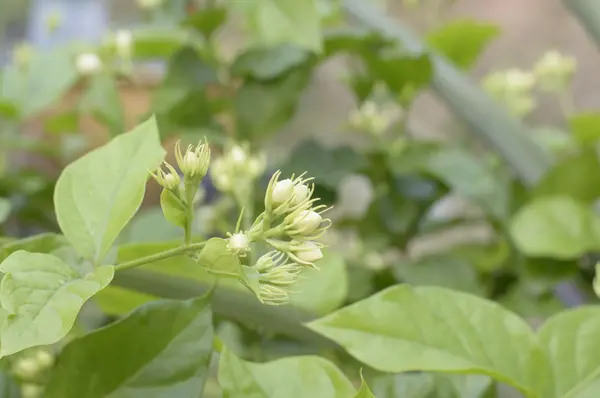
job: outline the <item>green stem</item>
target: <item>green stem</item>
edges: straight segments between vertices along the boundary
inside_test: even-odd
[[[133,268],[168,258],[173,257],[192,251],[202,248],[207,242],[201,242],[179,247],[168,250],[148,256],[129,261],[119,264],[115,266],[115,270],[118,271]]]

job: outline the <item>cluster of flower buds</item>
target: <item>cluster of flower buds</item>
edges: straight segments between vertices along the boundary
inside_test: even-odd
[[[265,170],[266,164],[264,155],[252,155],[247,145],[241,144],[230,144],[226,147],[222,156],[214,160],[210,171],[213,182],[218,189],[223,192],[234,192],[236,189],[245,184],[253,183]]]
[[[122,59],[129,60],[132,54],[133,36],[132,32],[129,30],[120,30],[115,33],[114,39],[115,47],[117,53]]]
[[[557,51],[549,51],[541,57],[534,67],[533,72],[536,78],[540,89],[547,92],[558,92],[567,88],[571,81],[576,69],[577,63],[575,58],[561,54]]]
[[[393,124],[398,117],[399,112],[394,106],[388,105],[387,106],[379,105],[373,101],[367,99],[359,108],[355,109],[350,113],[349,120],[350,127],[356,130],[363,131],[374,136],[380,136],[387,131],[389,127]]]
[[[54,365],[55,359],[51,353],[43,349],[37,349],[33,352],[30,352],[18,358],[12,365],[12,372],[21,382],[21,398],[37,398],[42,396],[44,389],[43,385],[39,384],[45,378],[44,375]]]
[[[323,218],[323,213],[329,209],[322,205],[314,205],[320,199],[312,197],[314,185],[308,185],[311,178],[300,177],[279,180],[280,174],[279,170],[272,177],[267,188],[265,198],[265,211],[259,215],[250,229],[246,232],[238,232],[230,236],[228,247],[237,254],[243,255],[250,250],[250,243],[260,241],[270,246],[273,250],[262,256],[254,266],[260,275],[259,282],[260,299],[267,304],[282,304],[288,301],[291,287],[299,280],[301,271],[308,267],[317,268],[315,263],[323,257],[322,250],[324,245],[318,241],[330,226],[330,220]]]
[[[504,104],[512,114],[519,117],[523,117],[530,113],[535,108],[536,104],[533,94],[533,89],[536,83],[536,78],[534,74],[530,72],[517,69],[510,69],[508,70],[495,72],[488,75],[484,78],[482,83],[485,90],[497,100]]]

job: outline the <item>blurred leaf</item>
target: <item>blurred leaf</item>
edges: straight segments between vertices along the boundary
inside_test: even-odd
[[[295,112],[301,94],[308,85],[310,78],[309,70],[297,69],[277,79],[267,82],[247,81],[236,93],[234,100],[234,108],[237,124],[237,131],[239,138],[254,142],[258,140],[268,138],[275,133],[289,121]]]
[[[574,137],[582,144],[591,144],[600,140],[600,113],[594,112],[585,112],[574,115],[569,118],[569,126]]]
[[[532,191],[532,196],[536,197],[557,195],[568,196],[585,203],[591,203],[600,197],[600,164],[596,151],[590,148],[568,158],[563,160],[552,167],[542,178]]]
[[[132,51],[133,58],[137,60],[149,60],[169,58],[176,52],[182,48],[188,46],[198,51],[202,51],[206,49],[206,44],[202,38],[197,35],[190,35],[189,29],[178,28],[174,26],[163,27],[154,25],[150,27],[143,27],[137,28],[132,31],[133,36]],[[115,46],[114,41],[106,43],[109,48]]]
[[[336,189],[342,178],[349,174],[355,173],[367,165],[366,160],[362,154],[349,147],[339,147],[332,149],[326,148],[313,139],[308,139],[295,148],[287,162],[281,168],[283,174],[290,174],[294,173],[298,175],[306,171],[308,175],[314,177],[318,183],[330,188]]]
[[[297,46],[289,44],[281,44],[273,47],[259,48],[252,48],[247,50],[238,56],[231,67],[231,74],[235,76],[244,77],[249,77],[258,80],[270,80],[280,77],[281,75],[302,64],[307,60],[310,54],[305,50]]]
[[[70,110],[65,112],[52,116],[47,119],[44,124],[45,130],[51,133],[59,134],[64,133],[75,133],[79,132],[79,118],[80,116],[78,110]]]
[[[5,70],[2,87],[3,97],[16,104],[22,118],[28,118],[40,112],[49,106],[59,101],[76,82],[79,76],[76,70],[73,54],[70,48],[62,47],[48,51],[41,51],[33,53],[28,65],[23,69],[18,70],[14,68]]]
[[[179,239],[183,238],[183,231],[178,227],[170,223],[166,220],[160,207],[154,207],[141,210],[135,215],[122,233],[120,241],[124,243],[158,242]]]
[[[204,61],[199,53],[193,47],[183,47],[174,54],[169,60],[166,75],[153,97],[153,108],[157,115],[162,136],[168,135],[174,129],[196,127],[205,127],[212,119],[212,113],[207,90],[210,85],[218,83],[218,79],[215,69]]]
[[[344,302],[347,296],[348,290],[348,279],[345,262],[343,256],[339,253],[331,251],[326,251],[322,260],[318,263],[320,270],[312,269],[307,269],[301,275],[305,278],[293,287],[299,293],[291,294],[291,303],[307,310],[316,315],[324,315],[340,307]]]
[[[70,342],[62,351],[45,394],[48,398],[65,398],[121,396],[170,396],[196,398],[203,389],[208,373],[212,351],[213,338],[212,315],[209,297],[200,297],[186,301],[166,300],[157,301],[144,305],[124,319]]]
[[[489,273],[496,271],[502,268],[507,260],[508,260],[511,253],[511,248],[506,240],[501,240],[501,241],[488,244],[473,243],[469,243],[461,245],[456,245],[451,248],[450,251],[452,255],[465,260],[479,271]]]
[[[113,136],[120,134],[125,132],[123,107],[119,95],[119,91],[116,80],[113,76],[106,73],[102,73],[91,77],[88,88],[82,101],[83,108],[90,111],[96,119],[105,125]]]
[[[394,375],[386,374],[377,377],[370,381],[373,392],[377,398],[397,398],[401,397],[420,398],[431,398],[435,390],[435,380],[434,375],[426,373],[406,373]]]
[[[14,240],[0,245],[0,263],[6,259],[11,254],[19,250],[23,250],[34,253],[51,253],[56,250],[69,244],[64,236],[52,233],[43,233],[34,236],[18,240]]]
[[[500,34],[500,30],[496,25],[468,19],[452,21],[429,33],[427,37],[427,43],[457,66],[464,69],[468,69],[473,66],[479,56],[491,41]]]
[[[406,107],[412,102],[418,91],[428,85],[433,75],[433,69],[430,58],[426,53],[421,55],[404,55],[392,57],[374,56],[365,60],[373,77],[384,82],[390,91],[394,94],[401,105]]]
[[[165,152],[160,143],[158,129],[153,117],[130,131],[115,138],[103,146],[92,151],[68,165],[62,172],[56,184],[54,195],[55,212],[62,232],[81,255],[97,264],[101,261],[123,229],[137,211],[142,202],[149,170],[155,169],[164,158]]]
[[[215,6],[213,7],[204,7],[200,9],[183,21],[183,25],[191,27],[201,33],[207,40],[211,40],[213,36],[223,25],[227,21],[228,8]]]
[[[394,267],[394,275],[401,281],[414,285],[422,285],[439,286],[483,296],[485,292],[479,280],[475,269],[467,262],[449,255],[441,255],[433,255],[411,261],[405,261]]]
[[[353,386],[341,371],[332,363],[327,360],[317,356],[305,356],[289,357],[265,363],[251,363],[236,357],[226,346],[221,354],[218,375],[219,383],[223,389],[223,398],[240,398],[244,397],[263,398],[279,397],[294,398],[350,398],[355,392]]]
[[[501,305],[525,318],[532,318],[543,319],[553,315],[565,309],[565,305],[553,293],[541,294],[537,294],[527,289],[525,285],[528,282],[523,281],[512,288],[504,295],[497,300]]]
[[[561,259],[573,259],[579,257],[589,251],[600,249],[600,220],[585,204],[568,197],[556,196],[535,199],[524,206],[513,216],[510,227],[511,235],[516,246],[524,253],[530,256],[545,257],[555,257]]]
[[[243,12],[246,22],[246,26],[253,37],[262,45],[275,45],[283,43],[291,43],[315,52],[320,52],[322,48],[322,41],[319,10],[317,4],[317,0],[304,0],[300,2],[285,0],[258,0],[236,4]]]
[[[323,56],[328,57],[335,55],[341,52],[345,53],[361,55],[363,57],[371,57],[382,49],[393,46],[394,42],[373,31],[353,28],[354,29],[339,29],[332,32],[327,32],[325,36]]]
[[[11,210],[11,204],[9,200],[4,198],[0,198],[0,225],[5,222],[8,218],[10,214]]]
[[[106,315],[110,315],[117,316],[129,313],[142,305],[152,301],[160,300],[159,298],[151,295],[127,289],[117,286],[113,286],[109,285],[97,293],[92,299]]]

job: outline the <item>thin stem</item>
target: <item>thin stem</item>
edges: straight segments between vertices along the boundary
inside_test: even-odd
[[[168,250],[148,256],[129,261],[119,264],[115,266],[115,270],[118,271],[133,268],[168,258],[173,257],[192,251],[196,250],[203,247],[207,242],[201,242],[179,247]]]

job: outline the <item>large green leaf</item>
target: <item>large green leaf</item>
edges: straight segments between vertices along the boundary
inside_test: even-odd
[[[151,118],[131,131],[117,137],[105,145],[85,155],[66,167],[57,181],[54,196],[54,201],[59,225],[64,234],[82,256],[99,263],[120,233],[138,209],[143,199],[148,171],[156,168],[164,157],[165,152],[160,143],[155,118]]]
[[[564,311],[547,320],[538,333],[540,342],[550,360],[552,368],[552,376],[547,379],[547,388],[544,397],[555,397],[560,398],[575,397],[577,393],[583,391],[594,381],[600,378],[600,341],[598,337],[600,333],[600,308],[590,306]]]
[[[152,301],[158,300],[159,298],[151,295],[127,289],[117,286],[113,286],[109,285],[95,295],[92,299],[105,314],[110,315],[122,315],[130,312],[142,305]]]
[[[340,307],[346,298],[348,293],[348,279],[345,261],[343,256],[339,253],[331,251],[326,251],[322,260],[319,261],[320,270],[308,268],[302,273],[303,279],[293,289],[298,292],[291,295],[291,303],[305,309],[318,316],[324,315]]]
[[[341,344],[351,355],[375,369],[386,372],[435,371],[458,373],[476,373],[488,375],[513,386],[526,393],[533,392],[548,375],[548,366],[532,330],[522,319],[493,302],[470,295],[438,287],[411,287],[406,284],[386,289],[368,298],[307,324],[309,328]]]
[[[511,221],[510,231],[515,244],[521,251],[530,256],[547,257],[553,256],[562,259],[570,259],[579,257],[589,251],[600,248],[600,220],[586,205],[568,197],[556,196],[535,199],[524,206],[514,215]]]
[[[555,195],[568,196],[586,203],[593,203],[600,195],[600,164],[596,151],[590,148],[566,159],[557,164],[546,173],[534,189],[532,195],[537,196],[548,196]]]
[[[201,396],[211,358],[213,339],[212,314],[208,296],[185,301],[164,300],[146,304],[122,320],[69,343],[59,357],[54,375],[49,384],[45,396],[49,398],[110,397],[164,397],[168,396],[196,398]]]
[[[316,0],[291,1],[287,0],[259,0],[250,2],[237,2],[238,7],[243,10],[248,28],[258,42],[262,45],[275,45],[283,43],[291,43],[316,52],[320,52],[322,48],[322,43],[319,8]]]
[[[320,357],[312,356],[289,357],[266,363],[251,363],[238,358],[226,347],[221,354],[218,378],[223,391],[223,398],[277,398],[281,397],[292,398],[350,398],[355,392],[351,383],[338,368],[330,362]]]
[[[569,126],[574,137],[582,144],[592,144],[600,140],[600,113],[596,112],[585,112],[574,115],[569,118]]]
[[[57,257],[48,254],[32,253],[20,250],[13,253],[0,264],[0,271],[5,274],[0,285],[0,300],[4,319],[0,333],[0,356],[6,356],[34,346],[52,344],[63,338],[70,330],[83,304],[96,293],[109,284],[112,279],[114,270],[112,266],[102,266],[95,268],[87,268],[83,266],[79,269],[72,268]]]
[[[480,54],[491,41],[499,35],[500,31],[498,26],[473,20],[465,19],[452,21],[429,33],[427,39],[428,44],[439,52],[460,68],[467,69],[471,67],[475,62]]]

